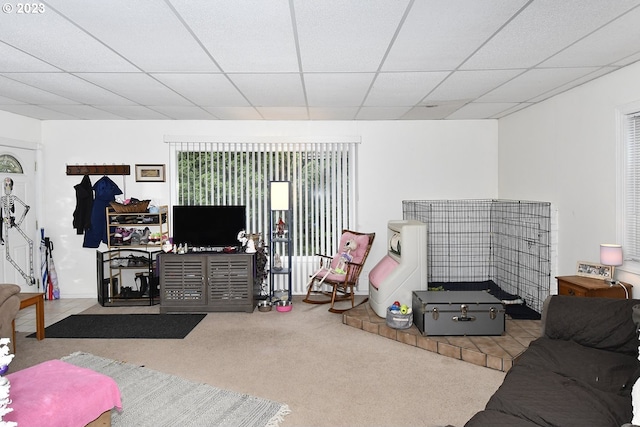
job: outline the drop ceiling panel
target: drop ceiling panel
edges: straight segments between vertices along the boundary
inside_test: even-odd
[[[255,108],[251,107],[203,107],[208,111],[217,118],[221,120],[259,120],[264,119]]]
[[[142,73],[77,73],[78,76],[97,85],[121,96],[136,103],[144,105],[192,105],[189,101],[184,98],[154,79],[147,75]]]
[[[32,56],[10,46],[0,42],[0,57],[2,60],[0,63],[0,72],[38,72],[59,71],[58,69]]]
[[[41,106],[33,105],[12,105],[8,106],[3,106],[3,110],[17,114],[42,120],[65,120],[76,119],[77,117],[59,112],[48,109]]]
[[[629,44],[624,42],[628,40],[640,40],[640,7],[617,19],[569,47],[541,64],[542,67],[565,67],[596,66],[602,64],[611,64],[623,58],[640,53],[640,44]]]
[[[640,0],[398,0],[347,1],[343,0],[161,0],[94,2],[75,0],[53,0],[43,3],[46,13],[29,15],[5,13],[0,18],[0,110],[18,106],[27,117],[50,119],[88,119],[122,117],[126,119],[321,120],[378,120],[443,119],[487,114],[487,118],[502,117],[640,60]],[[493,114],[499,103],[515,106]]]
[[[364,106],[412,106],[418,103],[442,81],[450,72],[413,72],[411,73],[383,73],[379,74],[365,102]]]
[[[481,119],[493,116],[518,105],[518,103],[470,103],[463,106],[448,116],[447,119],[462,120]]]
[[[44,14],[32,15],[25,15],[14,13],[9,14],[3,13],[0,28],[0,40],[65,71],[135,71],[133,66],[102,43],[89,35],[48,7]]]
[[[86,7],[86,0],[52,0],[47,2],[71,21],[97,38],[144,71],[218,71],[217,67],[169,7],[162,1],[145,1],[115,0],[91,2],[91,7]]]
[[[397,37],[382,68],[385,71],[403,71],[407,70],[418,71],[449,70],[455,69],[490,37],[513,15],[525,4],[526,0],[457,1],[438,0],[434,1],[419,1],[414,3]]]
[[[358,112],[359,108],[355,107],[334,107],[330,108],[322,107],[309,107],[309,118],[312,120],[355,120]]]
[[[601,26],[638,4],[638,0],[622,0],[613,2],[598,0],[536,0],[531,3],[503,29],[463,65],[463,69],[528,68],[545,60],[571,44],[586,36],[596,28]]]
[[[97,108],[102,109],[118,116],[126,117],[135,120],[158,120],[169,119],[171,118],[152,109],[142,106],[113,106],[97,106]]]
[[[544,92],[538,96],[532,98],[527,101],[532,102],[539,102],[561,93],[574,87],[576,87],[595,78],[602,76],[611,72],[617,68],[611,67],[603,67],[574,80],[567,83],[549,91]]]
[[[41,88],[57,95],[73,100],[77,103],[92,104],[106,104],[110,103],[120,105],[124,105],[131,104],[131,102],[117,95],[73,75],[64,73],[24,73],[22,74],[5,74],[6,77],[18,80],[28,85]]]
[[[358,113],[356,119],[361,120],[396,120],[402,118],[412,107],[362,107]]]
[[[171,74],[153,74],[153,77],[160,81],[195,104],[203,106],[237,107],[250,105],[238,90],[224,74]]]
[[[325,107],[329,106],[342,107],[351,107],[361,105],[365,97],[375,75],[374,73],[305,73],[304,79],[308,102],[308,106],[319,107]]]
[[[478,97],[494,89],[520,74],[525,70],[495,70],[465,71],[458,71],[451,74],[436,88],[426,97],[424,103],[434,103],[431,101],[446,100],[455,100],[470,99]]]
[[[479,98],[477,102],[523,102],[527,101],[541,93],[545,93],[586,75],[595,70],[592,68],[566,68],[562,69],[535,69],[527,72],[510,81],[498,88]]]
[[[270,107],[285,107],[290,106],[297,107],[305,105],[305,99],[299,74],[232,74],[230,78],[253,106]]]
[[[308,120],[309,118],[307,110],[305,107],[257,107],[257,110],[260,112],[261,116],[268,120]]]
[[[12,80],[3,76],[0,76],[0,94],[7,97],[26,103],[33,104],[77,104],[77,102],[51,93],[38,88],[29,86],[23,83]],[[12,78],[16,76],[10,74]]]
[[[214,115],[201,108],[193,106],[154,106],[150,108],[174,120],[208,120],[217,119]]]
[[[59,112],[75,118],[89,120],[121,120],[126,117],[116,115],[106,111],[98,109],[94,107],[85,105],[44,105],[43,107],[50,109],[50,110]]]
[[[291,15],[288,0],[241,0],[222,2],[183,0],[170,0],[172,4],[187,23],[197,37],[215,59],[224,72],[299,72]]]
[[[341,0],[308,1],[298,0],[294,2],[303,71],[330,71],[339,72],[352,71],[369,72],[378,70],[384,56],[400,23],[408,2],[398,0],[394,1],[374,0],[345,2]]]
[[[463,106],[466,103],[451,101],[453,102],[440,103],[434,106],[418,106],[411,109],[402,116],[402,119],[409,120],[437,120],[444,119]]]

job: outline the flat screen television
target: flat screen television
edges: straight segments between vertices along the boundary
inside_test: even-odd
[[[186,244],[190,247],[221,247],[236,246],[240,244],[237,239],[238,233],[246,228],[246,206],[242,205],[233,206],[227,205],[207,205],[201,206],[173,205],[173,244]]]

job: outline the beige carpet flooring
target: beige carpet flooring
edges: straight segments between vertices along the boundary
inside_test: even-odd
[[[184,340],[102,339],[46,339],[42,341],[27,337],[25,332],[17,333],[17,354],[10,366],[11,373],[49,359],[57,359],[77,351],[84,351],[100,356],[137,364],[195,381],[288,404],[292,411],[281,426],[443,426],[448,424],[460,427],[476,412],[482,409],[490,396],[502,382],[505,373],[430,352],[344,325],[341,315],[329,313],[326,305],[308,305],[295,296],[291,312],[218,313],[210,313]],[[103,307],[96,305],[84,313],[133,313],[158,312],[158,307]]]

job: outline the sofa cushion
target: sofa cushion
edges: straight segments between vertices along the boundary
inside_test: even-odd
[[[552,371],[518,363],[508,372],[503,383],[486,405],[486,409],[503,413],[525,420],[539,426],[583,427],[588,426],[620,426],[632,418],[631,397],[602,391],[594,388],[580,381]]]
[[[633,385],[640,375],[640,362],[635,356],[582,346],[572,341],[553,340],[543,337],[531,342],[528,349],[519,358],[517,364],[530,366],[542,370],[547,370],[575,380],[595,389],[605,392],[616,393],[623,396],[630,396]]]
[[[550,301],[547,309],[544,335],[549,338],[575,342],[584,346],[623,353],[638,356],[638,338],[635,325],[632,318],[632,309],[634,305],[640,304],[640,300],[630,300],[607,298],[578,298],[571,296],[563,296],[555,295]]]

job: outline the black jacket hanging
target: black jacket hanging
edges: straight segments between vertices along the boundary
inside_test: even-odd
[[[74,187],[76,195],[76,207],[73,214],[73,227],[75,228],[78,235],[82,234],[91,227],[91,216],[94,199],[93,194],[93,190],[90,178],[88,175],[84,175],[82,181]]]

